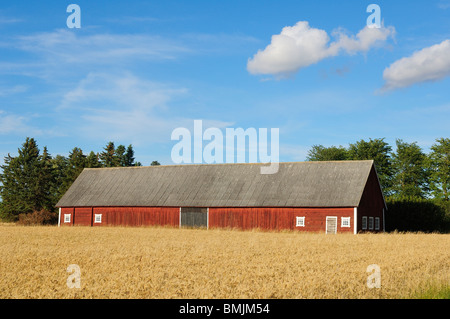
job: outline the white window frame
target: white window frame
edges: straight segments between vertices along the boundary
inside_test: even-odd
[[[296,227],[305,227],[305,217],[303,216],[296,216]]]
[[[380,219],[379,217],[375,217],[375,230],[380,230]]]
[[[102,223],[102,214],[94,214],[94,223]]]
[[[341,217],[341,227],[348,227],[349,229],[351,222],[351,217]]]
[[[368,223],[367,218],[367,216],[362,216],[362,228],[363,230],[367,230]]]
[[[64,214],[64,223],[70,223],[71,221],[71,214]]]
[[[368,229],[371,230],[375,229],[374,228],[374,217],[369,217]]]

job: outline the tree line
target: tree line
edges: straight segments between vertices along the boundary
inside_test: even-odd
[[[354,143],[350,143],[348,147],[315,145],[308,151],[307,160],[312,161],[353,160],[373,160],[388,207],[386,219],[386,230],[419,231],[448,231],[450,222],[450,138],[437,138],[427,154],[416,142],[408,143],[400,139],[396,140],[396,151],[382,138],[377,139],[361,140]]]
[[[29,214],[40,212],[43,219],[54,220],[55,205],[72,184],[84,168],[119,167],[142,166],[141,162],[135,161],[133,146],[130,144],[127,148],[123,145],[115,146],[114,142],[109,142],[101,152],[90,151],[87,155],[79,147],[75,147],[70,151],[68,156],[57,155],[52,158],[46,146],[40,153],[36,140],[28,137],[18,150],[18,155],[14,157],[9,154],[4,158],[4,163],[1,167],[0,180],[0,219],[7,221],[18,221],[20,216],[25,216]],[[153,161],[150,165],[160,165],[159,161]]]

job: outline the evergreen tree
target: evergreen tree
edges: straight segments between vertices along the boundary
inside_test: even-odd
[[[4,160],[4,165],[1,166],[2,172],[0,175],[0,181],[2,185],[0,188],[0,193],[2,200],[2,210],[1,214],[3,218],[10,220],[17,220],[20,213],[29,213],[43,209],[47,202],[46,193],[46,189],[52,185],[43,185],[43,176],[47,174],[41,174],[42,164],[41,158],[39,155],[39,150],[35,140],[32,138],[27,137],[25,142],[18,151],[18,157],[13,157],[8,154]]]
[[[36,197],[40,202],[40,206],[44,209],[50,212],[55,210],[54,204],[56,204],[54,201],[53,186],[55,183],[55,178],[53,165],[51,156],[48,151],[46,146],[45,146],[42,154],[39,159],[40,163],[39,176],[37,181],[38,185]]]
[[[101,164],[99,160],[99,155],[98,153],[96,154],[92,150],[86,158],[86,167],[89,168],[97,168],[101,167]]]
[[[14,221],[18,219],[18,215],[25,210],[29,212],[33,209],[28,205],[23,208],[22,202],[23,200],[20,195],[24,193],[19,183],[17,173],[21,169],[20,166],[19,161],[8,153],[8,155],[4,157],[4,165],[1,166],[2,170],[0,177],[1,186],[0,187],[0,195],[2,199],[0,215],[0,218],[9,221]]]
[[[99,156],[103,167],[113,167],[117,166],[117,160],[116,155],[114,142],[109,142],[102,153],[101,152]]]
[[[87,165],[86,157],[81,149],[76,146],[69,154],[67,164],[66,173],[61,186],[61,193],[64,194],[69,188],[82,171]]]
[[[125,166],[135,166],[135,164],[134,151],[132,145],[130,144],[127,148],[125,156]]]
[[[52,186],[53,202],[56,204],[59,199],[64,195],[65,189],[63,189],[64,183],[66,179],[68,167],[69,163],[68,164],[68,159],[64,156],[60,155],[56,155],[52,160],[53,177],[54,183]]]
[[[115,166],[119,166],[122,167],[127,166],[126,163],[126,149],[124,145],[120,145],[116,148],[115,153]]]

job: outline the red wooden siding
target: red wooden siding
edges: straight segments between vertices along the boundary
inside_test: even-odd
[[[60,222],[60,226],[69,226],[73,225],[73,216],[74,208],[72,207],[63,207],[62,209],[61,207]],[[65,223],[64,220],[64,215],[65,215],[68,214],[70,215],[70,223]]]
[[[60,225],[63,226],[73,225],[88,226],[99,226],[114,225],[133,226],[156,225],[165,225],[177,227],[179,226],[179,207],[81,207],[71,208],[65,207],[61,209],[61,216]],[[95,214],[102,214],[101,223],[95,223],[94,218]],[[64,223],[64,214],[71,214],[71,219],[70,223]]]
[[[91,225],[92,213],[92,208],[90,207],[76,207],[73,222],[74,225],[89,226]]]
[[[247,229],[258,228],[268,230],[279,230],[286,229],[302,231],[325,232],[327,216],[337,216],[337,232],[353,232],[354,228],[354,209],[350,207],[348,208],[209,208],[209,214],[208,218],[209,228],[232,228]],[[61,225],[71,225],[98,226],[115,225],[130,226],[153,225],[166,225],[175,227],[179,227],[179,207],[78,207],[74,208],[61,208]],[[301,217],[305,217],[305,227],[296,227],[296,216]],[[350,217],[350,227],[341,227],[341,217]],[[64,223],[64,214],[71,214],[71,223],[67,224]],[[102,214],[101,223],[94,223],[94,217],[97,214]]]
[[[326,216],[337,216],[337,232],[354,232],[354,207],[340,208],[279,208],[275,207],[267,208],[229,208],[223,207],[221,208],[209,208],[208,228],[237,228],[246,230],[256,228],[267,230],[278,230],[287,229],[299,231],[326,232]],[[180,207],[79,207],[73,208],[63,207],[61,211],[60,226],[70,225],[95,226],[118,225],[127,226],[164,225],[178,227],[180,218]],[[362,216],[380,217],[380,231],[383,231],[383,212],[384,202],[381,196],[374,196],[373,188],[378,187],[375,175],[369,177],[368,185],[364,192],[358,212],[358,221],[357,230],[361,231]],[[296,226],[296,217],[305,217],[305,227]],[[350,217],[350,227],[342,227],[342,217]],[[101,223],[94,223],[95,214],[102,214]],[[71,214],[70,223],[64,223],[64,214]]]
[[[223,227],[228,228],[251,229],[254,228],[279,230],[284,229],[288,229],[302,231],[325,232],[327,216],[337,216],[337,232],[353,232],[354,228],[354,207],[350,208],[209,208],[209,228],[219,228]],[[305,227],[296,227],[296,216],[305,217]],[[350,217],[350,227],[341,227],[341,217]]]
[[[366,230],[362,230],[362,216],[372,217],[376,217],[380,218],[380,229],[377,231],[383,231],[383,215],[384,201],[377,177],[374,166],[371,170],[358,208],[357,214],[358,212],[358,231],[366,231]],[[369,231],[373,232],[377,232],[375,229],[371,230],[367,229]]]
[[[102,223],[93,223],[93,226],[112,225],[137,226],[162,225],[175,226],[179,226],[179,207],[94,207],[93,214],[102,214]]]

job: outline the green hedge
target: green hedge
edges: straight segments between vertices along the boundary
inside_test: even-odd
[[[413,198],[403,198],[399,199],[389,198],[386,201],[388,209],[385,215],[385,228],[387,232],[391,231],[430,232],[449,232],[450,219],[444,206],[432,200]]]

